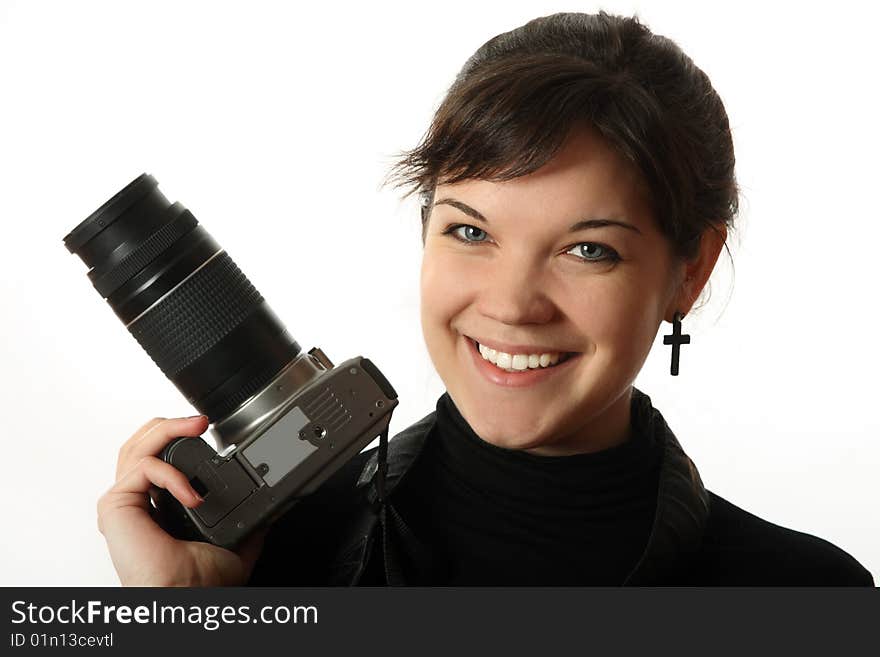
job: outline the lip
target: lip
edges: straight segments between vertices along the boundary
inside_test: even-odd
[[[538,345],[517,345],[489,340],[484,340],[476,337],[464,336],[465,338],[495,350],[507,353],[512,355],[517,354],[561,353],[560,355],[575,354],[578,352],[572,352],[561,350],[553,347]]]
[[[519,372],[508,372],[499,368],[482,357],[477,349],[475,340],[466,336],[462,335],[466,349],[470,354],[476,368],[480,375],[493,384],[505,387],[515,388],[532,386],[563,375],[574,367],[581,357],[581,353],[575,353],[566,360],[552,367],[536,369],[529,369]]]

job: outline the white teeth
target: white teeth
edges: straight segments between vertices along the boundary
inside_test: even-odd
[[[561,355],[559,352],[536,354],[510,354],[494,350],[479,343],[479,351],[483,358],[494,364],[498,367],[510,371],[523,371],[527,369],[545,368],[554,365],[559,362]]]

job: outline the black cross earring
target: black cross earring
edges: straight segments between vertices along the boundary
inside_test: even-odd
[[[665,335],[663,343],[667,345],[672,345],[672,357],[670,374],[674,376],[678,376],[679,364],[679,357],[680,345],[685,344],[690,344],[690,335],[681,335],[681,321],[685,315],[678,311],[675,311],[673,321],[673,334],[669,335]]]

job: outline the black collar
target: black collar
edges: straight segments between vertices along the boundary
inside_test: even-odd
[[[642,556],[622,584],[627,585],[649,585],[665,581],[684,564],[688,556],[699,549],[709,513],[709,495],[704,487],[696,467],[684,451],[659,411],[653,407],[649,396],[633,387],[633,423],[638,430],[648,432],[662,447],[662,460],[656,510],[651,534]],[[394,546],[393,536],[401,534],[400,519],[389,502],[394,489],[420,456],[427,437],[436,424],[435,410],[397,435],[388,444],[386,484],[386,495],[389,499],[374,519],[361,526],[371,531],[377,522],[382,528],[382,547],[385,551],[386,570],[390,576],[401,571],[392,563],[399,548]],[[357,481],[357,488],[364,488],[371,505],[376,503],[375,475],[378,469],[378,453],[374,453],[366,463]],[[355,583],[363,569],[363,562],[351,582]],[[368,557],[369,550],[364,549],[363,560]]]

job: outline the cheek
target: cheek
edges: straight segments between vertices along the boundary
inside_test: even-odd
[[[614,311],[613,326],[609,328],[609,339],[615,343],[621,355],[641,363],[647,356],[653,344],[658,326],[657,316],[660,298],[658,289],[649,282],[645,282],[621,291],[618,302]]]
[[[655,312],[651,298],[647,294],[644,284],[610,276],[563,287],[562,292],[557,298],[565,305],[565,313],[581,334],[588,337],[597,348],[618,353],[624,351],[640,350],[642,341],[652,341],[649,335]]]
[[[623,307],[629,293],[626,288],[611,278],[602,278],[598,276],[591,279],[573,276],[559,277],[556,282],[556,292],[553,296],[554,300],[563,310],[565,315],[576,325],[597,339],[611,335],[620,327],[620,318],[627,313]]]
[[[427,252],[423,256],[420,277],[420,294],[421,310],[423,318],[428,317],[437,311],[438,305],[442,300],[444,281],[437,266],[434,258]]]
[[[423,257],[420,278],[420,305],[423,328],[426,332],[430,330],[438,330],[448,325],[450,320],[458,311],[462,307],[467,288],[463,285],[461,272],[451,263],[449,258],[443,258],[441,254],[430,251],[425,251]]]

